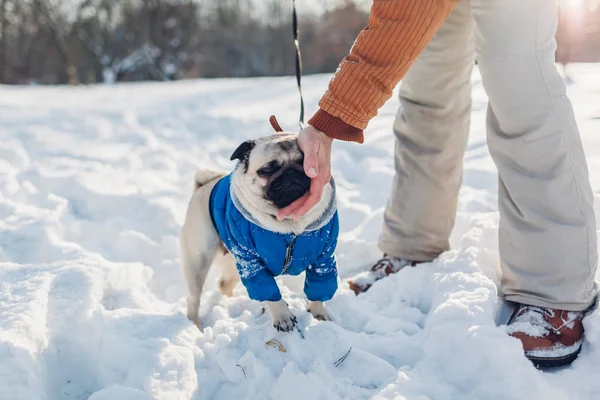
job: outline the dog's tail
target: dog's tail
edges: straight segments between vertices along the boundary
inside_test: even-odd
[[[194,191],[208,183],[214,180],[222,177],[227,174],[222,171],[216,170],[208,168],[200,168],[195,172],[194,183]]]

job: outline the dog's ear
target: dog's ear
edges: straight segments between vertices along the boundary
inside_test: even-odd
[[[255,146],[255,142],[252,140],[247,140],[239,145],[237,149],[233,152],[230,158],[231,162],[232,161],[236,159],[243,161],[247,159],[251,151]]]
[[[271,115],[269,119],[269,121],[276,132],[279,133],[283,132],[283,130],[274,115]]]

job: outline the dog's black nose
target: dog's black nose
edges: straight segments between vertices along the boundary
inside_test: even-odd
[[[274,181],[271,184],[267,191],[267,197],[279,208],[283,208],[287,206],[304,195],[310,187],[310,178],[301,170],[293,168],[288,168]]]

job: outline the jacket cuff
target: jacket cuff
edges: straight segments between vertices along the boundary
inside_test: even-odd
[[[321,109],[319,109],[308,122],[312,126],[332,138],[344,141],[349,141],[363,143],[364,139],[363,130],[355,127],[346,123],[342,120],[332,115]]]

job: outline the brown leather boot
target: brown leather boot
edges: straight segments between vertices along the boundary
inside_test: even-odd
[[[526,357],[533,362],[536,367],[541,368],[564,366],[570,364],[577,358],[582,346],[584,330],[582,321],[587,311],[566,311],[519,304],[513,313],[507,325],[507,334],[521,340]]]
[[[383,258],[377,261],[369,270],[357,275],[348,281],[350,288],[357,294],[365,292],[377,281],[393,273],[395,273],[408,266],[414,266],[418,264],[418,262],[410,261],[391,257],[384,254]]]

